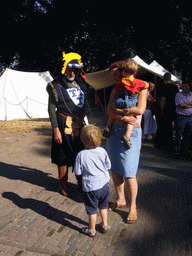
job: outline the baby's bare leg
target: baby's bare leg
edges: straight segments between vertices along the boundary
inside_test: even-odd
[[[127,137],[130,137],[133,131],[134,126],[130,124],[127,124],[126,129],[126,133]]]

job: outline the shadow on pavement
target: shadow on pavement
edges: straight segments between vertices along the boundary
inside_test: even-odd
[[[8,164],[1,162],[0,163],[0,176],[5,177],[9,179],[16,180],[20,180],[36,185],[43,187],[47,190],[49,191],[53,191],[58,192],[58,180],[53,177],[49,176],[52,174],[48,173],[45,173],[39,170],[31,168],[24,166],[19,166]]]
[[[59,192],[60,188],[59,187],[59,183],[58,179],[55,178],[50,176],[52,174],[50,173],[46,173],[42,171],[24,166],[19,166],[8,164],[1,162],[0,163],[0,176],[5,177],[12,180],[19,180],[30,183],[37,186],[44,187],[46,190],[55,192]],[[75,197],[71,199],[77,202],[83,202],[83,196],[81,192],[80,192],[77,184],[73,184],[69,182],[69,184],[70,188],[74,191]]]
[[[62,225],[78,231],[79,233],[82,230],[68,221],[71,220],[84,225],[87,225],[88,223],[75,216],[71,215],[66,212],[64,212],[55,208],[51,206],[47,203],[34,199],[28,198],[23,198],[16,194],[12,192],[5,192],[1,195],[5,198],[8,199],[14,203],[14,204],[20,208],[25,209],[29,208],[30,209],[43,216]]]

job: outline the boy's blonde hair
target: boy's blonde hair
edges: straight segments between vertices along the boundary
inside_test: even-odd
[[[121,66],[122,70],[123,71],[124,71],[130,74],[131,75],[136,75],[136,74],[138,70],[138,64],[132,59],[130,58],[128,59],[123,62]]]
[[[81,132],[80,138],[86,148],[95,148],[101,145],[102,136],[100,128],[94,125],[87,125],[85,126],[84,126]]]

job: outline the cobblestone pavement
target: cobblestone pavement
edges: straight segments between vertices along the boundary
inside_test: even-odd
[[[128,208],[118,210],[109,213],[109,224],[111,228],[107,234],[101,234],[98,229],[97,236],[93,239],[81,234],[81,228],[88,224],[88,220],[83,203],[82,195],[78,190],[74,175],[70,173],[69,181],[72,188],[76,190],[76,197],[72,199],[66,198],[59,193],[57,170],[56,166],[50,163],[50,136],[36,132],[22,134],[2,133],[0,137],[0,249],[0,255],[21,256],[35,256],[45,255],[58,256],[67,255],[80,256],[84,255],[89,256],[121,255],[130,256],[192,255],[191,233],[189,220],[191,215],[190,207],[191,201],[191,174],[192,160],[177,160],[155,149],[152,144],[143,144],[138,174],[139,191],[138,196],[138,221],[131,225],[124,223],[128,212]],[[111,190],[110,201],[115,201],[115,191],[111,180]],[[100,222],[100,216],[98,216],[98,225]]]

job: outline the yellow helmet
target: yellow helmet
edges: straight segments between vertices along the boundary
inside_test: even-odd
[[[81,56],[79,54],[75,53],[71,53],[65,54],[65,52],[61,53],[63,54],[63,59],[62,59],[64,62],[61,72],[62,74],[66,74],[65,73],[67,67],[72,68],[81,68],[83,67],[83,63],[81,61]]]

